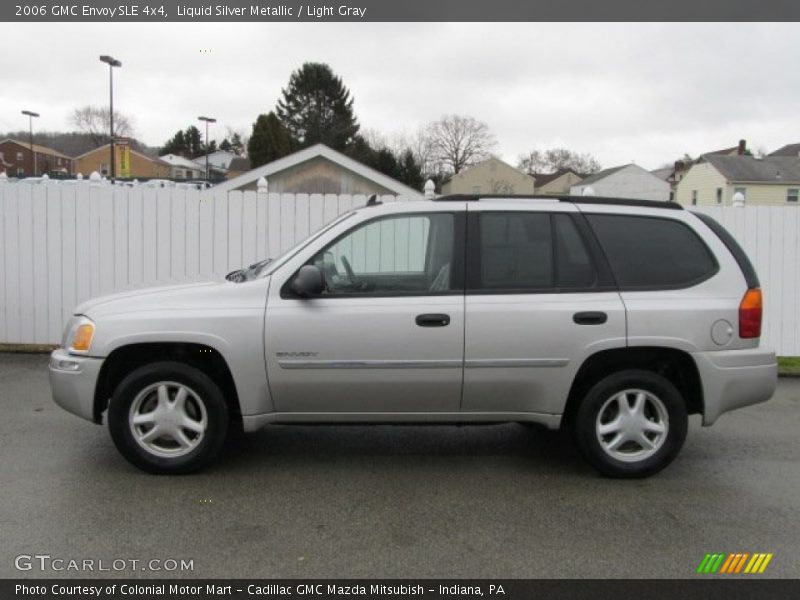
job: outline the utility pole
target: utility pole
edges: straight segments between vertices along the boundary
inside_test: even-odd
[[[33,166],[33,176],[36,177],[37,167],[36,154],[35,154],[33,141],[32,122],[32,118],[41,116],[38,113],[26,110],[22,110],[23,115],[29,116],[29,142],[31,155]]]
[[[121,62],[108,55],[100,55],[100,61],[109,65],[110,103],[110,177],[113,184],[116,174],[114,146],[114,127],[113,88],[113,68],[122,66]]]

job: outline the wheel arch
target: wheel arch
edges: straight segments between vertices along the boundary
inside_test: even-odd
[[[702,383],[695,361],[688,352],[668,347],[648,346],[609,349],[596,352],[585,359],[578,370],[571,386],[562,420],[562,427],[571,424],[581,400],[592,386],[604,377],[612,373],[628,369],[638,369],[650,371],[666,377],[678,388],[685,400],[688,414],[704,414],[704,403]]]
[[[93,411],[94,422],[100,423],[115,388],[124,377],[135,369],[147,364],[162,361],[175,361],[184,363],[199,369],[211,378],[221,390],[225,399],[231,419],[241,420],[241,410],[239,398],[231,371],[223,355],[216,349],[206,344],[189,342],[145,342],[124,345],[114,349],[105,359],[99,374],[94,396]]]

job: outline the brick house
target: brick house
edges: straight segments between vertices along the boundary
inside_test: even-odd
[[[73,159],[53,149],[36,144],[33,145],[33,153],[29,143],[11,139],[0,140],[0,172],[4,172],[10,177],[19,177],[40,176],[46,173],[52,177],[68,177],[74,175],[74,166]]]

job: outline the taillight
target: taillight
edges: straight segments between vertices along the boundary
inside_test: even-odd
[[[739,311],[739,338],[760,338],[761,330],[763,306],[762,301],[762,294],[760,288],[752,288],[747,290],[740,304]]]

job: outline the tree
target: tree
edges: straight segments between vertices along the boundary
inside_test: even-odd
[[[429,125],[426,131],[431,154],[434,159],[440,162],[445,169],[454,174],[458,173],[467,167],[488,157],[496,144],[495,138],[486,124],[468,116],[454,115],[447,115]]]
[[[352,144],[359,129],[359,125],[353,111],[353,99],[340,78],[336,76],[328,65],[323,63],[304,63],[301,68],[291,74],[287,88],[282,89],[282,96],[276,107],[277,116],[282,124],[301,147],[307,147],[316,143],[323,143],[339,151],[344,151]]]
[[[184,156],[188,154],[188,149],[183,130],[179,130],[174,135],[174,136],[167,141],[162,148],[160,153],[161,155],[170,154],[174,154]]]
[[[192,159],[205,154],[207,152],[214,152],[217,147],[214,139],[210,142],[207,148],[203,141],[202,134],[196,126],[191,125],[185,130],[176,132],[173,137],[168,140],[159,153],[160,155],[171,154],[175,154]]]
[[[588,153],[582,154],[563,148],[556,147],[542,151],[537,149],[532,150],[526,154],[520,156],[518,160],[518,168],[532,176],[539,174],[552,173],[562,169],[570,169],[579,174],[589,174],[599,171],[601,167],[600,163]]]
[[[238,156],[242,156],[244,153],[246,144],[243,140],[242,136],[239,132],[233,131],[230,136],[230,151]]]
[[[81,131],[90,135],[95,148],[99,147],[109,142],[110,126],[110,112],[108,108],[88,105],[74,109],[69,118],[70,122]],[[114,111],[114,131],[115,137],[133,137],[134,129],[131,119],[125,115]]]
[[[184,136],[186,141],[186,145],[188,154],[188,158],[194,158],[205,153],[205,146],[203,142],[203,136],[199,129],[194,125],[190,125],[184,132]]]
[[[225,137],[219,145],[219,149],[223,151],[230,152],[232,152],[232,147],[230,141],[226,138]]]
[[[399,180],[415,190],[422,191],[426,179],[423,173],[420,165],[417,161],[412,150],[408,148],[401,154],[399,162]]]
[[[290,133],[283,125],[275,113],[271,113],[259,115],[253,126],[252,133],[247,145],[251,166],[254,168],[281,158],[289,154],[293,151],[295,144]]]

